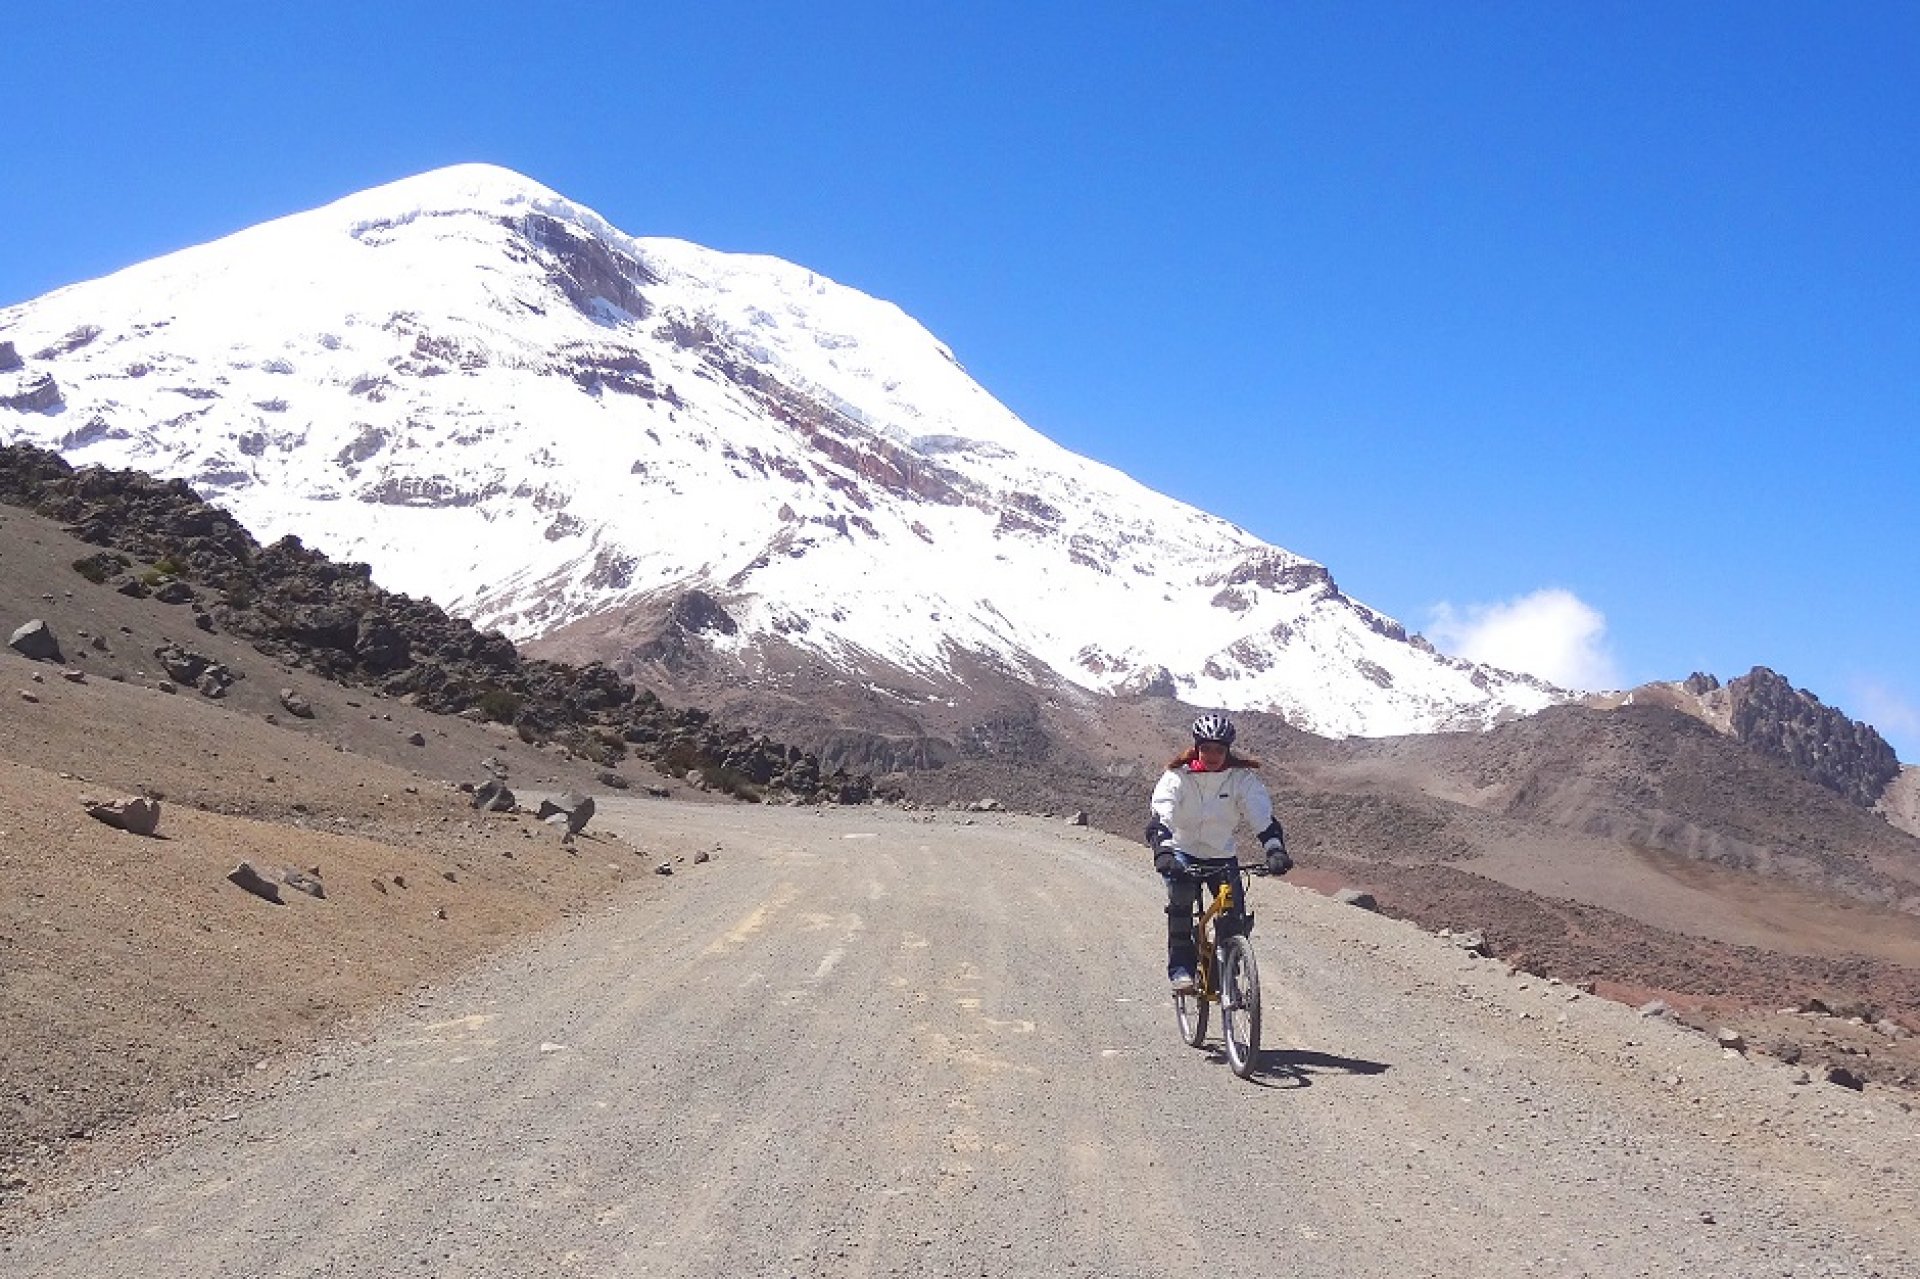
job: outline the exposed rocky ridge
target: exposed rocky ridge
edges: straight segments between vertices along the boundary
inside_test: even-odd
[[[1858,805],[1871,808],[1901,769],[1894,751],[1872,726],[1854,720],[1804,689],[1795,689],[1786,679],[1765,667],[1756,666],[1747,674],[1729,682],[1733,736],[1751,748],[1781,761]]]
[[[1682,712],[1768,756],[1863,808],[1873,808],[1882,798],[1901,767],[1893,749],[1871,725],[1854,720],[1765,666],[1756,666],[1747,674],[1723,683],[1711,674],[1697,672],[1683,681],[1663,681],[1642,685],[1622,695],[1603,695],[1585,699],[1588,705],[1607,707],[1623,705],[1658,706]]]
[[[200,626],[246,637],[257,650],[336,682],[363,685],[437,713],[510,722],[525,741],[559,741],[578,754],[611,765],[630,753],[676,774],[699,769],[729,788],[856,802],[871,795],[870,779],[842,772],[824,773],[816,755],[716,722],[702,709],[670,708],[600,664],[576,666],[521,657],[509,640],[482,632],[429,602],[389,592],[374,584],[366,564],[337,564],[291,537],[261,548],[232,515],[203,501],[182,481],[159,481],[136,472],[73,469],[56,454],[17,444],[0,448],[0,500],[58,520],[81,539],[109,550],[74,566],[85,578],[132,593],[163,590],[191,607]]]

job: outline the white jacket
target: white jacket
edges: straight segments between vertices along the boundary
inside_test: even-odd
[[[1236,829],[1242,817],[1255,832],[1263,831],[1273,820],[1270,793],[1252,769],[1234,766],[1218,772],[1196,772],[1184,767],[1166,770],[1154,789],[1151,805],[1155,818],[1172,832],[1171,844],[1191,857],[1216,861],[1233,855]]]

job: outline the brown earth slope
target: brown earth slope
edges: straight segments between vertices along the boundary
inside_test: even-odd
[[[649,873],[669,849],[641,849],[587,832],[570,846],[528,815],[478,813],[452,782],[487,779],[486,760],[506,769],[509,785],[549,790],[594,788],[601,766],[522,742],[507,728],[436,715],[288,670],[226,636],[197,630],[187,609],[122,596],[78,578],[67,565],[89,549],[38,518],[0,506],[0,598],[14,603],[7,631],[34,616],[52,624],[67,662],[33,662],[0,647],[0,1206],[106,1126],[201,1097],[232,1075],[455,972],[483,954],[588,906],[609,887]],[[151,651],[169,640],[192,646],[241,676],[224,699],[162,692]],[[141,838],[88,818],[83,797],[141,792],[162,797],[157,837]],[[276,879],[285,869],[318,870],[325,899],[283,888],[281,906],[242,891],[225,878],[243,859]],[[313,719],[297,719],[278,704],[280,688],[295,687],[314,703]],[[634,782],[668,785],[649,769]]]

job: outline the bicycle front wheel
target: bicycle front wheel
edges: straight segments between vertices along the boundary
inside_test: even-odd
[[[1219,954],[1219,978],[1222,1030],[1227,1055],[1233,1072],[1241,1078],[1248,1078],[1258,1061],[1261,1029],[1261,1001],[1258,972],[1251,946],[1246,937],[1235,935],[1223,941]]]
[[[1174,994],[1173,999],[1177,1021],[1182,1038],[1189,1046],[1200,1047],[1205,1040],[1209,1013],[1209,1005],[1206,999],[1197,992],[1190,994]]]

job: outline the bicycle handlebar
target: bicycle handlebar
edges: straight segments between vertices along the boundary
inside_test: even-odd
[[[1187,877],[1202,881],[1228,877],[1243,870],[1236,855],[1220,861],[1205,861],[1192,858],[1186,852],[1175,849],[1174,854],[1175,862]]]

